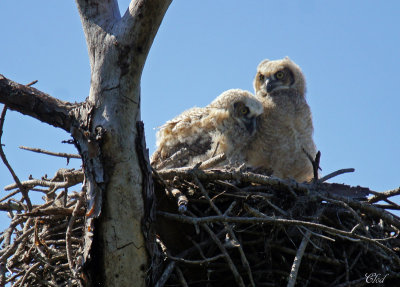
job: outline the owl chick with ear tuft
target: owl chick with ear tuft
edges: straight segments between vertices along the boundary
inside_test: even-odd
[[[157,148],[151,159],[151,163],[155,168],[162,162],[184,148],[187,149],[188,155],[179,163],[179,167],[186,166],[190,166],[199,162],[203,162],[215,155],[225,153],[226,157],[224,164],[230,163],[231,164],[244,162],[247,152],[247,148],[249,143],[255,135],[257,128],[257,120],[263,111],[263,106],[250,92],[238,89],[232,89],[224,92],[206,107],[202,108],[195,107],[185,111],[180,115],[169,121],[160,128],[157,134]],[[166,167],[178,167],[174,165]]]
[[[305,98],[306,86],[305,78],[299,66],[287,57],[286,58],[274,61],[266,60],[262,61],[258,66],[256,75],[253,83],[257,99],[262,103],[264,110],[258,124],[258,132],[251,143],[247,159],[247,163],[252,167],[272,170],[274,175],[281,178],[291,178],[301,182],[313,179],[313,170],[311,161],[308,159],[307,154],[314,157],[316,153],[316,147],[313,140],[313,125],[311,112]]]

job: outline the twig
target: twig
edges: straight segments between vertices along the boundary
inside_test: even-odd
[[[297,278],[298,271],[306,248],[308,244],[311,235],[311,231],[306,231],[306,233],[303,238],[297,252],[295,257],[293,263],[289,277],[287,287],[294,287],[296,282]]]
[[[60,215],[67,216],[72,215],[75,209],[74,208],[54,207],[49,207],[51,208],[42,209],[38,209],[34,211],[21,214],[17,214],[17,216],[22,217],[33,217],[49,215]],[[85,215],[85,210],[81,209],[76,211],[76,216],[81,216]]]
[[[220,241],[214,232],[209,228],[207,224],[204,223],[200,225],[207,231],[205,232],[207,232],[223,254],[226,261],[233,274],[234,277],[237,285],[241,287],[245,287],[243,280],[238,271],[227,251],[223,244]]]
[[[322,195],[319,195],[319,198],[328,202],[330,202],[337,205],[342,207],[348,210],[359,223],[363,225],[364,230],[366,230],[365,224],[363,222],[360,216],[355,212],[353,208],[350,207],[347,203],[343,201],[330,198],[327,197]]]
[[[0,262],[2,262],[6,259],[12,254],[14,254],[13,258],[8,260],[11,265],[15,258],[19,257],[19,249],[23,249],[25,246],[25,244],[21,244],[26,242],[28,236],[34,231],[34,227],[29,228],[30,224],[31,224],[32,220],[30,217],[25,224],[22,234],[17,238],[15,239],[14,240],[13,244],[9,245],[7,249],[0,250]]]
[[[378,201],[386,199],[393,196],[398,195],[400,194],[400,187],[395,189],[382,192],[377,195],[373,195],[372,197],[368,199],[368,203],[372,204],[373,203],[378,202]]]
[[[396,205],[395,206],[386,204],[374,204],[374,206],[375,206],[382,209],[387,210],[400,210],[400,206]]]
[[[24,207],[21,205],[23,204],[13,203],[9,201],[10,202],[4,203],[0,203],[0,210],[3,211],[20,211],[24,210]]]
[[[176,261],[171,261],[164,270],[163,274],[159,277],[159,279],[155,285],[155,287],[160,287],[164,286],[167,281],[168,280],[176,265]],[[197,250],[203,246],[209,244],[209,242],[212,240],[208,239],[204,241],[182,252],[176,257],[180,258],[179,257],[181,258],[185,256],[194,250]],[[220,234],[216,235],[219,236],[219,235]]]
[[[8,162],[2,147],[2,141],[1,141],[3,133],[3,127],[7,110],[7,106],[5,104],[4,107],[0,117],[0,155],[4,163],[10,172],[13,178],[21,192],[27,204],[28,210],[32,210],[32,204],[28,195],[28,192],[22,184],[12,168]]]
[[[175,269],[176,271],[180,282],[183,287],[188,287],[189,285],[187,283],[185,278],[184,277],[183,273],[179,267],[178,265]]]
[[[221,254],[220,254],[213,257],[202,259],[204,260],[191,260],[173,256],[172,255],[168,255],[168,258],[175,261],[186,264],[195,265],[205,265],[217,260],[225,257],[225,255]]]
[[[30,273],[36,269],[40,266],[41,262],[38,262],[33,265],[27,270],[22,278],[20,284],[19,282],[19,286],[24,286],[25,281]]]
[[[83,198],[79,197],[77,202],[73,210],[72,215],[69,221],[66,232],[66,250],[69,268],[74,276],[75,277],[77,276],[73,261],[72,253],[71,240],[72,234],[72,230],[75,220],[78,215],[80,208],[83,203]]]
[[[345,264],[346,274],[345,272],[345,277],[346,283],[349,283],[350,272],[350,268],[349,267],[347,255],[345,250],[343,250],[343,255]]]
[[[331,173],[319,179],[319,182],[324,182],[328,180],[341,174],[354,172],[356,170],[353,168],[348,168],[346,169],[341,169]]]
[[[222,154],[217,155],[203,162],[202,163],[199,168],[202,169],[207,169],[213,167],[217,165],[225,160],[226,160],[226,156],[223,152]]]
[[[169,278],[171,274],[175,267],[176,263],[175,261],[171,261],[164,270],[163,274],[162,274],[157,282],[154,287],[163,287]]]
[[[316,261],[322,262],[327,264],[331,264],[337,266],[342,266],[343,262],[340,261],[340,260],[333,258],[326,257],[322,256],[318,256],[313,254],[309,254],[305,253],[304,256],[305,257],[311,260]],[[297,251],[292,249],[275,244],[271,244],[271,248],[276,249],[285,253],[292,255],[296,255]]]
[[[38,81],[39,80],[35,80],[27,84],[26,85],[26,86],[30,86],[29,87],[37,83]]]
[[[310,184],[298,183],[294,181],[286,180],[279,179],[279,178],[262,175],[249,172],[232,171],[216,170],[204,170],[189,168],[175,168],[173,169],[161,170],[157,172],[163,177],[161,178],[168,179],[172,179],[176,176],[187,179],[191,179],[194,175],[198,177],[199,180],[213,180],[217,179],[224,180],[239,180],[243,182],[247,182],[261,184],[266,184],[274,186],[285,186],[293,188],[299,190],[307,191],[311,186]]]
[[[48,151],[43,149],[21,146],[18,148],[22,149],[38,153],[55,156],[57,157],[61,157],[69,159],[73,158],[77,159],[81,159],[81,156],[78,154],[71,154],[59,152],[54,152]]]
[[[189,201],[188,200],[185,194],[183,194],[180,190],[175,188],[173,189],[169,186],[167,182],[165,181],[164,180],[154,168],[151,168],[153,174],[156,178],[158,180],[163,184],[168,194],[172,195],[175,199],[178,206],[178,210],[181,214],[187,211],[187,205]]]
[[[67,182],[69,181],[61,182],[54,182],[47,180],[42,180],[35,179],[31,180],[28,180],[23,182],[19,182],[22,188],[32,188],[36,186],[38,186],[49,187],[53,189],[57,189],[74,186],[75,185],[79,183],[79,181],[77,182]],[[14,189],[18,187],[19,189],[18,183],[14,183],[16,184],[11,184],[4,187],[4,190],[8,191]]]
[[[318,171],[320,168],[320,161],[321,153],[319,150],[316,154],[314,159],[303,147],[303,152],[304,152],[311,163],[313,168],[313,180],[315,183],[318,179]]]
[[[311,231],[307,229],[306,233],[304,234],[301,242],[293,262],[288,282],[287,287],[293,287],[295,286],[298,274],[299,268],[307,246],[310,241],[310,237],[312,233]],[[318,221],[320,217],[324,210],[324,208],[319,208],[314,216],[316,217],[315,221]],[[316,161],[319,165],[319,162],[320,152],[318,152],[316,157]]]
[[[6,200],[19,193],[21,191],[18,189],[16,190],[4,197],[0,199],[0,202],[2,202]]]
[[[356,200],[351,200],[351,199],[338,196],[326,193],[327,192],[316,192],[312,194],[318,198],[322,194],[326,197],[338,200],[345,202],[351,207],[354,209],[359,209],[363,211],[368,213],[368,214],[376,216],[393,225],[400,229],[400,222],[399,218],[392,214],[367,203],[363,203]]]
[[[394,207],[398,207],[399,205],[392,201],[388,199],[390,197],[383,197],[381,200],[385,202]],[[376,196],[379,196],[383,193],[381,192],[371,191],[370,189],[369,193]],[[379,206],[376,204],[374,204],[374,206]],[[395,195],[391,195],[389,196],[393,196]],[[367,202],[369,202],[368,200],[367,198]]]
[[[183,148],[181,149],[168,158],[156,165],[156,169],[159,170],[164,168],[182,159],[187,157],[189,155],[189,151],[187,148]]]
[[[251,285],[251,286],[255,286],[255,285],[251,270],[249,263],[242,248],[240,244],[237,246],[241,257],[242,263],[248,274]],[[210,198],[207,192],[200,181],[196,176],[194,176],[194,180],[195,182],[199,187],[203,195],[208,201],[210,205],[213,209],[218,215],[222,215],[222,213]],[[232,240],[236,241],[234,242],[239,242],[237,239],[235,234],[232,228],[229,224],[225,223],[223,224],[228,232],[228,233]]]

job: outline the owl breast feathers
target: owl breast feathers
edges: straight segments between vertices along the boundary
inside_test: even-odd
[[[247,154],[247,146],[256,133],[257,127],[257,120],[263,111],[263,105],[249,92],[238,89],[232,89],[224,92],[211,103],[207,106],[202,108],[195,107],[185,111],[183,113],[161,126],[157,134],[157,148],[150,161],[155,168],[162,162],[178,152],[186,148],[186,156],[177,163],[177,161],[166,167],[175,167],[190,166],[208,159],[218,154],[225,153],[226,157],[226,163],[244,162]]]
[[[260,117],[256,135],[250,144],[247,159],[247,164],[253,167],[258,167],[272,170],[274,175],[281,178],[292,178],[298,181],[303,181],[310,180],[313,176],[312,162],[308,159],[307,154],[314,157],[316,153],[316,148],[313,139],[313,128],[311,112],[305,97],[306,83],[302,72],[299,67],[287,57],[283,59],[274,61],[266,60],[262,61],[258,66],[256,75],[254,79],[254,87],[257,99],[262,103],[264,111],[261,117]]]

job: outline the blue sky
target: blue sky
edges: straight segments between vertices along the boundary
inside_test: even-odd
[[[239,0],[175,0],[169,8],[152,47],[142,76],[142,118],[145,124],[148,146],[153,153],[155,146],[155,128],[190,107],[207,105],[224,90],[238,88],[253,91],[252,83],[258,63],[265,58],[276,59],[288,56],[302,68],[307,80],[307,98],[313,113],[315,142],[322,153],[321,164],[323,175],[342,168],[354,167],[357,172],[333,178],[335,182],[364,186],[380,192],[400,186],[399,168],[400,156],[399,110],[400,100],[398,89],[400,73],[397,68],[400,64],[400,1],[344,0],[331,1],[315,0],[301,1]],[[3,29],[0,44],[0,74],[20,83],[28,83],[37,79],[36,88],[62,100],[81,102],[89,95],[90,71],[86,45],[75,1],[48,1],[0,1],[0,25]],[[3,141],[8,159],[21,180],[26,180],[31,173],[36,179],[47,173],[51,178],[58,168],[66,167],[65,160],[20,150],[18,146],[22,145],[55,151],[76,153],[74,147],[60,142],[70,138],[67,133],[9,110],[6,120]],[[5,167],[0,163],[0,188],[13,182]],[[130,0],[119,1],[121,11],[125,11]],[[79,160],[72,160],[70,167],[79,167]]]

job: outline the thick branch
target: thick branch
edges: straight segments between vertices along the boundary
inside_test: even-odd
[[[86,28],[90,29],[90,27],[95,25],[100,26],[104,30],[108,31],[111,27],[114,22],[120,19],[119,9],[117,0],[110,0],[106,1],[102,0],[76,0],[76,2],[83,26],[85,31],[85,36],[88,36]],[[89,37],[85,39],[90,40]],[[88,47],[90,46],[88,42]]]
[[[34,88],[19,84],[8,79],[1,75],[0,76],[0,103],[7,105],[9,109],[17,111],[25,115],[31,116],[41,121],[63,129],[69,132],[73,118],[69,115],[69,111],[74,107],[71,103],[65,102],[52,97]]]
[[[136,56],[134,59],[138,65],[141,72],[149,51],[164,16],[172,0],[132,0],[126,12],[116,27],[115,35],[122,44],[128,46],[135,52]]]

